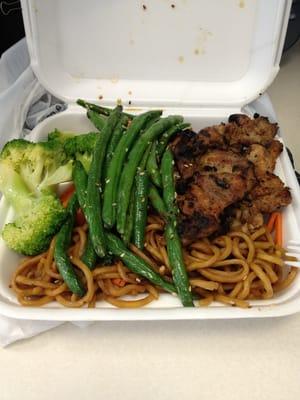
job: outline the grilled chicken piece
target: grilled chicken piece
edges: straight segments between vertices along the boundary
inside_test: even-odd
[[[245,146],[249,146],[256,143],[258,144],[267,145],[271,143],[277,132],[278,128],[277,123],[270,123],[267,117],[263,117],[259,116],[253,119],[249,118],[247,115],[239,114],[234,114],[229,117],[229,124],[226,125],[225,134],[225,138],[229,145],[234,146],[238,145]]]
[[[242,212],[242,219],[256,227],[263,223],[263,213],[272,212],[283,206],[287,205],[292,201],[289,189],[285,187],[279,178],[272,173],[275,167],[276,159],[282,150],[282,143],[273,139],[277,131],[277,124],[271,124],[267,118],[256,116],[253,120],[245,115],[236,114],[231,116],[228,123],[205,128],[197,133],[190,130],[177,134],[171,145],[178,172],[180,176],[176,183],[177,201],[180,211],[178,229],[183,241],[190,241],[209,236],[226,228],[230,215],[230,209],[238,206]]]
[[[171,149],[172,149],[178,170],[182,178],[186,179],[192,176],[196,172],[200,157],[209,149],[218,148],[225,148],[225,144],[223,135],[225,131],[225,124],[222,124],[205,128],[196,133],[192,131],[184,131],[177,134],[171,145]]]
[[[198,166],[198,170],[202,173],[210,173],[214,172],[221,173],[240,174],[249,168],[249,164],[248,160],[240,155],[235,153],[230,150],[213,150],[209,151],[200,158]]]
[[[273,140],[270,145],[265,147],[259,144],[252,144],[250,147],[250,151],[248,155],[247,154],[247,159],[254,164],[255,174],[258,177],[263,176],[267,172],[273,172],[275,168],[276,160],[282,151],[283,148],[282,143],[276,140]]]
[[[260,177],[258,184],[249,194],[249,198],[252,202],[252,206],[259,212],[266,213],[271,213],[281,208],[290,204],[292,200],[290,190],[286,187],[284,185],[280,178],[273,174],[274,173],[267,172],[264,176]]]
[[[193,178],[193,181],[187,186],[185,194],[178,194],[177,198],[177,202],[181,212],[181,217],[179,223],[179,230],[184,237],[188,239],[193,240],[208,236],[214,232],[219,228],[220,220],[220,216],[224,209],[230,205],[242,199],[247,191],[247,180],[241,174],[219,173],[215,173],[211,175],[196,173]],[[190,223],[193,223],[193,229],[190,229]]]

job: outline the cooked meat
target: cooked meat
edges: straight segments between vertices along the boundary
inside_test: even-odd
[[[214,172],[221,173],[240,174],[249,168],[249,164],[248,160],[240,155],[235,153],[230,150],[213,150],[209,151],[200,158],[198,166],[198,170],[202,173],[209,173]]]
[[[290,203],[291,197],[289,189],[272,173],[275,167],[276,159],[282,150],[282,144],[278,141],[273,139],[277,131],[277,124],[271,124],[267,118],[256,116],[254,120],[245,115],[236,114],[231,116],[228,123],[205,128],[197,133],[190,131],[184,131],[178,134],[171,145],[179,176],[176,183],[177,201],[180,211],[178,228],[183,240],[189,241],[201,238],[226,230],[227,220],[231,218],[227,210],[237,206],[242,212],[242,220],[247,221],[254,226],[259,226],[264,222],[262,213],[271,212]]]
[[[205,128],[196,133],[192,131],[183,131],[177,134],[171,145],[171,148],[173,152],[178,170],[182,177],[182,178],[186,179],[192,176],[197,171],[198,158],[204,154],[209,148],[224,148],[225,145],[223,135],[225,128],[225,124],[221,124],[214,126]]]
[[[239,204],[239,208],[241,211],[241,215],[240,219],[241,223],[248,223],[250,226],[250,228],[258,228],[262,226],[264,222],[263,215],[262,213],[258,211],[256,207],[253,207],[253,205],[247,201],[243,201]]]
[[[285,187],[283,182],[275,175],[269,172],[267,172],[264,176],[260,177],[258,184],[249,194],[249,198],[252,202],[253,207],[258,211],[264,213],[271,213],[291,203],[291,194],[289,189]]]
[[[196,140],[198,144],[207,148],[222,148],[225,146],[224,135],[226,127],[225,123],[221,123],[221,124],[209,127],[207,127],[199,131]]]
[[[270,145],[267,146],[268,154],[269,152],[271,159],[272,157],[272,168],[273,166],[272,172],[274,171],[277,159],[283,150],[283,145],[281,142],[277,140],[273,140]]]
[[[197,164],[193,161],[201,154],[201,149],[195,145],[197,134],[193,131],[187,130],[178,133],[172,143],[171,148],[173,152],[177,168],[182,178],[186,179],[193,176]],[[202,149],[202,155],[205,151],[205,148]]]
[[[267,145],[271,143],[276,134],[279,126],[275,123],[270,123],[268,118],[260,116],[254,119],[252,119],[245,115],[241,114],[234,114],[229,117],[229,124],[226,125],[225,134],[225,138],[229,145],[233,146],[237,145],[248,146],[256,143],[258,144]]]
[[[249,153],[246,158],[254,164],[255,174],[258,177],[263,175],[267,172],[273,172],[275,168],[276,160],[283,148],[282,143],[276,140],[273,140],[270,145],[265,147],[259,144],[251,144]]]
[[[247,181],[243,176],[239,174],[224,173],[204,174],[196,173],[193,178],[193,181],[187,186],[185,194],[178,194],[177,200],[181,213],[181,219],[179,223],[181,233],[188,239],[195,239],[204,237],[208,235],[208,231],[212,233],[219,228],[220,216],[226,207],[242,199],[247,189]],[[197,220],[198,229],[196,235],[194,230],[189,230],[188,225],[186,221],[194,218],[194,215]],[[207,225],[209,220],[212,225]],[[202,221],[206,221],[205,225]]]
[[[218,230],[219,226],[219,221],[215,217],[206,215],[200,212],[196,212],[191,216],[180,215],[178,227],[178,232],[185,242],[193,241],[199,238],[207,237],[211,235]]]

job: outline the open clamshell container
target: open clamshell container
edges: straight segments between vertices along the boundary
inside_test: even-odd
[[[288,20],[291,1],[269,0],[154,0],[141,2],[137,0],[86,1],[76,0],[22,0],[22,6],[26,32],[32,67],[41,84],[52,93],[70,105],[63,113],[47,119],[33,130],[31,140],[44,139],[53,128],[81,133],[93,129],[83,110],[74,104],[78,97],[112,106],[119,100],[134,114],[152,108],[162,108],[165,114],[182,114],[195,130],[227,120],[230,114],[243,111],[245,106],[265,91],[277,74]],[[67,309],[53,303],[40,308],[25,308],[19,305],[14,294],[9,288],[9,282],[20,256],[9,250],[1,240],[0,245],[0,313],[14,318],[48,320],[151,320],[267,317],[291,314],[300,310],[300,273],[289,288],[269,300],[253,301],[250,309],[239,309],[217,304],[204,308],[183,308],[177,298],[167,294],[161,295],[160,299],[141,309],[130,310],[113,308],[107,303],[99,302],[95,309]],[[291,189],[294,202],[284,210],[284,240],[299,239],[300,211],[300,190],[285,149],[277,162],[276,172]],[[6,223],[12,216],[11,211],[3,199],[0,208],[1,224]]]

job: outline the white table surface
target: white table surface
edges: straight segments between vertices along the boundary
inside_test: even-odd
[[[0,349],[0,400],[79,399],[131,399],[144,399],[259,400],[300,400],[300,314],[289,317],[264,320],[208,321],[186,322],[106,323],[98,323],[82,329],[67,324],[34,338],[14,344],[5,349]],[[284,57],[281,71],[269,91],[289,145],[293,151],[300,167],[300,44]]]

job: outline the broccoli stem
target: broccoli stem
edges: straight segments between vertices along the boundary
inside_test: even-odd
[[[31,204],[31,194],[29,190],[18,173],[11,169],[11,167],[4,162],[0,162],[0,190],[3,194],[8,202],[14,209],[17,214],[24,212],[24,208],[27,209]]]

